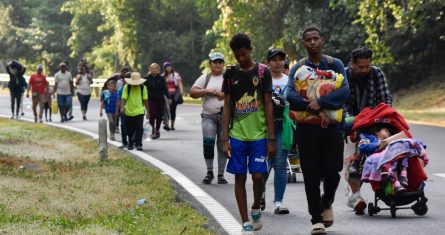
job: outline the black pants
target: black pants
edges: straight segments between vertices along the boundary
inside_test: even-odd
[[[297,142],[300,154],[302,170],[305,184],[305,188],[309,212],[312,217],[311,221],[313,224],[322,222],[321,215],[325,208],[329,207],[334,201],[335,195],[340,179],[340,173],[343,167],[343,160],[344,142],[341,134],[336,131],[336,125],[331,125],[326,129],[313,125],[297,125]],[[323,196],[320,195],[320,181],[323,181]]]
[[[16,107],[16,116],[19,116],[19,112],[20,108],[22,95],[24,93],[20,92],[12,92],[11,90],[10,94],[11,108],[12,115],[14,116],[14,113],[15,103],[17,104]]]
[[[129,142],[128,146],[131,146],[142,147],[143,126],[144,114],[140,114],[142,115],[132,116],[125,116],[125,122],[127,129],[129,138],[128,142]],[[134,136],[134,139],[131,137]]]
[[[81,110],[86,112],[88,108],[88,104],[90,100],[91,95],[83,95],[79,93],[77,93],[77,96],[81,106]]]

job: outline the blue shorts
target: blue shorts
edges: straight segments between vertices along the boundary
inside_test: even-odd
[[[249,167],[249,173],[267,173],[268,169],[266,153],[266,149],[267,139],[263,139],[255,141],[241,141],[230,137],[231,153],[231,157],[229,160],[227,167],[227,172],[234,174],[247,174],[247,167]]]

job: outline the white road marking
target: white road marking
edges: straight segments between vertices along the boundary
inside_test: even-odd
[[[160,169],[163,174],[167,175],[173,179],[185,189],[204,206],[221,226],[228,234],[240,234],[241,228],[241,224],[218,202],[183,174],[174,168],[155,158],[150,155],[140,151],[134,150],[132,151],[124,150],[138,157],[144,161]],[[78,132],[87,135],[94,139],[98,139],[99,138],[98,134],[70,126],[54,123],[45,123],[45,124]],[[121,145],[120,142],[108,140],[108,143],[117,147]],[[20,118],[21,121],[34,122],[34,120],[26,118]],[[11,118],[6,115],[0,115],[0,117]]]
[[[434,175],[445,178],[445,173],[435,173]]]

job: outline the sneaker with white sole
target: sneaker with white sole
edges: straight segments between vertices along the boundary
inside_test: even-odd
[[[260,230],[262,227],[261,213],[260,209],[251,209],[251,213],[253,229],[255,231]]]
[[[346,204],[346,205],[354,210],[356,214],[363,214],[365,209],[366,209],[366,201],[361,197],[360,192],[356,192],[351,195]]]
[[[245,222],[242,227],[241,234],[244,235],[254,235],[254,231],[253,226],[250,222]]]

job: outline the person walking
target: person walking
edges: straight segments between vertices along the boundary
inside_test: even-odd
[[[10,79],[8,83],[8,87],[10,91],[10,95],[11,109],[12,114],[11,119],[19,119],[20,110],[22,98],[24,92],[27,86],[25,78],[23,76],[26,70],[23,65],[17,61],[13,60],[9,62],[8,61],[6,69],[9,75]]]
[[[27,91],[26,97],[29,98],[29,94],[30,88],[32,91],[32,108],[34,116],[34,121],[37,122],[37,119],[41,124],[42,122],[42,117],[44,109],[44,104],[46,100],[46,92],[48,81],[47,83],[46,77],[43,73],[43,68],[41,64],[38,64],[36,67],[37,73],[31,75],[30,79],[29,80],[29,85]],[[37,115],[37,112],[37,104],[39,107],[39,111]]]
[[[62,123],[68,121],[68,114],[69,110],[72,106],[72,95],[74,95],[74,86],[72,77],[71,72],[67,71],[67,66],[63,61],[60,65],[60,70],[54,75],[55,83],[53,94],[57,93],[57,100]]]
[[[117,103],[116,116],[119,117],[120,121],[120,125],[121,131],[120,130],[121,135],[121,139],[122,145],[117,148],[123,149],[128,147],[128,138],[129,140],[127,128],[125,120],[125,115],[123,111],[122,113],[120,109],[122,102],[122,96],[123,90],[126,84],[126,83],[125,79],[121,80],[117,82],[122,82],[122,85],[118,88],[117,95]],[[128,73],[127,73],[124,78],[128,78],[130,78],[132,74]],[[118,130],[118,126],[117,129],[115,130]],[[115,132],[118,133],[118,131]]]
[[[282,205],[287,182],[287,166],[288,150],[284,149],[282,145],[283,118],[284,106],[283,103],[282,109],[278,108],[277,113],[274,109],[274,126],[276,150],[276,154],[273,158],[269,159],[269,168],[273,168],[274,172],[274,214],[289,214],[289,210]],[[288,83],[288,76],[282,73],[286,56],[283,50],[274,47],[267,52],[267,61],[272,77],[272,89],[274,93],[284,101],[285,99],[286,88]],[[262,208],[264,211],[265,205],[265,191],[262,198]],[[269,176],[270,172],[265,176],[265,186]]]
[[[164,129],[169,130],[175,130],[175,126],[176,112],[177,105],[182,103],[182,96],[185,94],[183,86],[182,79],[179,73],[174,70],[171,62],[165,62],[163,66],[164,66],[164,72],[163,77],[165,78],[167,85],[169,96],[171,100],[169,107],[170,115],[170,127],[168,122],[168,120],[166,124],[164,121]]]
[[[116,113],[117,105],[117,97],[118,95],[116,89],[116,83],[114,80],[110,80],[107,84],[107,90],[102,91],[101,95],[101,99],[100,117],[104,116],[103,115],[104,108],[108,119],[109,125],[110,136],[110,140],[115,140],[115,136],[116,124],[115,124],[117,117]]]
[[[222,147],[222,112],[224,104],[224,93],[221,91],[223,82],[224,60],[224,55],[218,52],[214,52],[209,55],[209,63],[210,73],[200,76],[195,82],[190,91],[190,96],[195,99],[202,98],[202,107],[201,120],[203,139],[203,150],[205,162],[207,167],[207,171],[206,175],[202,181],[205,184],[211,184],[214,178],[213,166],[215,143],[217,143],[218,170],[217,181],[218,184],[224,184],[228,183],[224,176],[227,159],[224,155]]]
[[[86,113],[87,113],[88,105],[91,95],[92,90],[90,85],[94,82],[93,81],[91,74],[88,72],[88,68],[84,65],[80,67],[80,70],[79,75],[78,73],[76,77],[77,95],[78,99],[81,105],[81,110],[83,118],[83,120],[87,120]]]
[[[126,84],[122,92],[121,108],[121,113],[125,113],[125,121],[129,137],[127,150],[132,150],[135,146],[137,150],[141,151],[143,150],[142,146],[143,126],[144,117],[145,109],[147,110],[146,118],[149,119],[148,95],[146,86],[143,85],[146,79],[142,79],[140,73],[136,72],[131,72],[131,78],[125,78]]]
[[[311,26],[304,29],[302,36],[302,41],[308,55],[308,57],[302,59],[295,64],[291,70],[289,78],[287,99],[290,104],[290,110],[297,111],[308,111],[312,114],[318,116],[318,123],[309,123],[297,122],[297,143],[300,154],[301,164],[304,180],[309,213],[311,216],[312,225],[311,230],[311,234],[325,234],[325,228],[331,226],[334,222],[334,217],[332,206],[340,179],[340,172],[343,167],[343,158],[344,144],[343,140],[344,128],[344,123],[328,122],[324,114],[324,110],[337,110],[342,108],[349,94],[349,89],[343,63],[338,59],[323,54],[322,50],[324,42],[321,31],[318,27]],[[297,91],[294,83],[297,70],[303,65],[320,70],[332,70],[336,73],[341,74],[344,78],[339,88],[326,95],[316,99],[311,99],[304,97]],[[320,182],[323,182],[323,195],[320,195]]]
[[[344,107],[345,117],[355,117],[366,107],[374,108],[382,102],[392,106],[392,98],[385,75],[379,67],[372,65],[371,66],[373,51],[366,47],[358,47],[351,52],[351,66],[346,68],[346,72],[350,88],[350,94]],[[364,213],[367,205],[360,192],[361,184],[361,175],[364,161],[362,161],[358,158],[353,158],[349,163],[347,168],[346,168],[348,183],[351,190],[351,194],[347,202],[347,206],[353,208],[356,214],[360,215]]]
[[[160,138],[160,128],[164,112],[165,102],[164,96],[168,95],[167,85],[165,79],[159,74],[160,70],[160,66],[156,63],[152,63],[149,68],[149,72],[145,78],[144,86],[146,86],[148,93],[149,115],[150,117],[149,122],[152,128],[152,132],[151,137],[152,139],[156,139]]]
[[[253,49],[250,38],[245,33],[237,33],[230,39],[230,46],[238,63],[234,66],[229,66],[224,74],[223,89],[224,94],[223,123],[222,137],[224,154],[229,158],[227,172],[235,175],[235,196],[243,225],[242,234],[253,234],[253,230],[258,230],[262,228],[260,205],[261,196],[264,190],[264,174],[268,173],[267,158],[275,156],[275,137],[273,123],[272,90],[272,81],[270,70],[263,64],[259,64],[250,57]],[[246,193],[247,167],[252,176],[254,201],[251,207],[252,224],[249,220]]]

